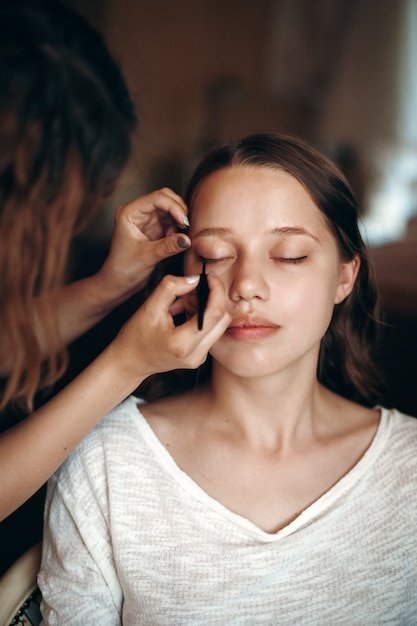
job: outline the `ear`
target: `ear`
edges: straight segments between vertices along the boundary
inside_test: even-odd
[[[339,282],[337,287],[335,299],[335,304],[341,303],[351,292],[355,283],[360,266],[360,259],[357,254],[351,261],[341,263],[340,266]]]

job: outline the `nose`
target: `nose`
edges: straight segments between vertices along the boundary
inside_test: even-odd
[[[249,259],[241,259],[235,263],[232,269],[232,279],[229,291],[229,297],[233,302],[246,301],[250,302],[255,299],[263,300],[267,300],[269,296],[269,287],[264,275],[260,264]]]

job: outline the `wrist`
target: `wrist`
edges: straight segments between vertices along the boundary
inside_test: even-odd
[[[103,366],[107,368],[110,375],[109,379],[112,386],[118,388],[127,395],[133,392],[151,373],[149,365],[143,357],[143,351],[136,347],[133,352],[124,340],[119,334],[104,350],[100,357],[103,362]]]
[[[90,295],[96,304],[98,310],[101,310],[105,313],[110,312],[112,309],[126,301],[135,292],[134,288],[128,288],[125,283],[119,282],[109,278],[104,270],[101,270],[94,275],[88,278]]]

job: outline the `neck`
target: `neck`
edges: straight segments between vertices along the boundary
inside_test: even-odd
[[[334,400],[334,395],[319,384],[315,374],[298,373],[292,372],[264,377],[248,378],[238,377],[224,370],[220,365],[215,363],[210,391],[211,417],[221,422],[226,423],[243,437],[254,444],[284,448],[292,446],[295,441],[304,441],[315,434],[320,419],[329,413],[328,407]]]

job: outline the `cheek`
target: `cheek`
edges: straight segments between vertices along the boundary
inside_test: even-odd
[[[318,322],[322,317],[324,326],[329,323],[333,311],[337,282],[330,277],[324,280],[322,275],[318,276],[313,273],[306,276],[301,280],[298,279],[286,284],[284,289],[277,288],[275,291],[275,301],[277,309],[284,312],[294,319],[304,320],[307,324],[309,320]]]
[[[309,295],[305,304],[307,314],[306,323],[310,325],[316,329],[317,334],[321,337],[325,334],[330,324],[334,310],[335,302],[334,304],[337,282],[330,278],[328,281],[320,282],[311,282]]]

